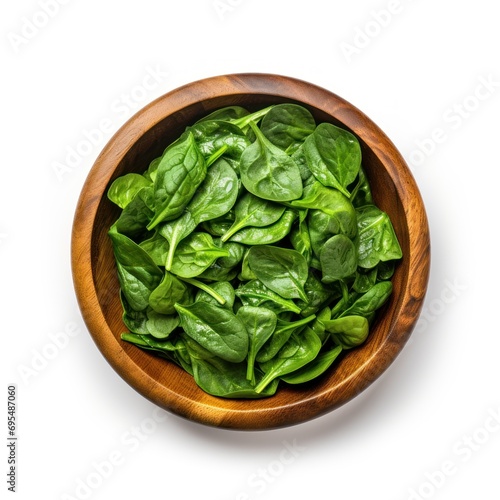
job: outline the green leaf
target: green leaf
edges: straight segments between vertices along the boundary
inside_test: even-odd
[[[313,360],[301,368],[287,375],[281,377],[281,380],[289,384],[302,384],[310,381],[318,377],[327,371],[333,363],[338,357],[342,351],[342,346],[337,346],[332,349],[321,353]]]
[[[359,261],[359,266],[365,268],[374,268],[379,262],[400,259],[402,256],[402,251],[390,219],[388,215],[374,205],[368,205],[357,209],[357,215],[358,235],[356,240],[358,249]]]
[[[128,303],[133,310],[140,311],[146,309],[149,304],[149,297],[151,293],[158,285],[162,279],[163,273],[155,263],[148,253],[128,237],[118,233],[112,229],[108,233],[112,243],[118,274],[121,289]]]
[[[323,274],[321,279],[325,283],[329,283],[349,277],[355,273],[357,268],[357,252],[354,243],[345,235],[340,234],[332,237],[325,242],[320,254],[320,261]]]
[[[123,209],[131,202],[142,188],[151,186],[153,184],[142,175],[135,173],[130,173],[119,177],[113,181],[107,193],[108,199]]]
[[[207,171],[204,157],[196,144],[192,133],[188,133],[184,140],[179,142],[166,152],[159,164],[154,184],[155,215],[146,228],[150,230],[161,222],[174,219],[182,213],[206,175]]]
[[[248,351],[248,335],[244,325],[232,312],[224,308],[202,302],[197,302],[185,307],[178,304],[175,307],[181,319],[181,326],[188,335],[206,349],[215,355],[227,361],[237,363],[243,361],[247,355]]]
[[[267,139],[252,121],[250,125],[256,136],[256,141],[242,153],[240,163],[240,173],[243,186],[251,193],[261,198],[273,201],[288,201],[300,198],[302,194],[302,182],[299,169],[294,160]]]
[[[261,392],[273,380],[279,377],[282,377],[301,368],[311,361],[316,358],[321,348],[321,343],[317,335],[310,329],[306,328],[301,336],[292,334],[288,341],[281,349],[275,357],[268,361],[259,365],[264,372],[264,376],[255,388],[256,392]]]
[[[229,255],[228,251],[217,246],[214,242],[212,236],[207,233],[196,232],[191,234],[180,242],[178,246],[172,262],[171,271],[180,277],[187,278],[195,277],[199,275],[211,265],[214,261],[220,257],[224,257]]]
[[[304,151],[309,168],[315,177],[325,186],[337,189],[345,195],[349,196],[347,188],[357,177],[361,164],[361,149],[357,138],[348,131],[328,123],[322,123],[316,127],[315,131],[305,140]]]
[[[254,366],[257,353],[271,336],[275,329],[277,322],[277,315],[272,311],[268,309],[260,307],[242,306],[238,311],[236,315],[242,321],[248,333],[249,341],[249,347],[247,359],[247,368],[246,379],[255,382]]]
[[[284,298],[289,299],[297,298],[307,301],[304,286],[308,276],[308,266],[306,260],[301,254],[294,250],[269,245],[251,247],[248,254],[248,260],[250,268],[260,281],[269,288]]]
[[[234,208],[234,222],[221,237],[222,242],[226,241],[237,232],[248,226],[255,227],[261,227],[268,226],[278,221],[285,211],[285,206],[266,200],[262,199],[250,193],[244,193],[237,202]]]
[[[310,134],[314,132],[316,125],[314,118],[308,110],[302,106],[290,103],[275,105],[262,119],[261,128],[262,133],[275,145],[285,150],[294,144],[303,142]]]
[[[331,335],[334,341],[345,349],[355,348],[365,342],[369,332],[369,323],[366,317],[353,315],[349,315],[327,321],[323,321],[325,328]]]
[[[169,315],[175,313],[175,303],[188,303],[191,301],[189,291],[185,284],[170,272],[166,271],[164,276],[161,282],[155,290],[151,294],[149,298],[149,304],[153,310],[159,313]]]

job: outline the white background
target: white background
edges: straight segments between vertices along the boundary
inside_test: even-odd
[[[154,1],[47,0],[45,15],[42,0],[5,1],[1,18],[1,107],[0,226],[2,369],[2,437],[7,435],[6,401],[8,383],[18,385],[17,499],[203,498],[212,500],[333,498],[391,500],[500,498],[500,381],[498,307],[498,222],[500,79],[498,15],[491,0],[422,0],[298,1],[230,0]],[[329,89],[356,105],[386,132],[407,159],[425,200],[432,234],[432,272],[423,315],[409,343],[388,371],[370,388],[339,410],[304,424],[279,430],[249,433],[208,428],[159,411],[120,379],[99,353],[85,327],[76,304],[70,268],[70,236],[74,210],[85,178],[106,141],[135,111],[162,94],[191,81],[220,74],[251,71],[277,73],[304,79]],[[3,441],[1,498],[8,498],[6,477],[8,449]],[[70,148],[86,152],[62,172]],[[85,149],[86,135],[96,143]],[[104,123],[104,132],[94,133]]]

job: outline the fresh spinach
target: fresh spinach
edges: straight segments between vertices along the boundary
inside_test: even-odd
[[[257,398],[275,395],[280,383],[299,384],[311,382],[329,370],[344,350],[354,349],[365,343],[378,310],[387,302],[393,290],[390,281],[403,254],[389,216],[374,204],[369,180],[363,168],[360,145],[353,134],[330,123],[318,123],[308,109],[293,103],[282,103],[251,112],[237,105],[217,109],[188,127],[140,172],[131,172],[115,179],[108,189],[108,199],[122,211],[108,232],[116,262],[125,331],[121,339],[181,366],[207,394],[227,398]]]

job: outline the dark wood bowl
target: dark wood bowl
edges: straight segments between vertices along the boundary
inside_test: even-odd
[[[230,429],[270,429],[301,423],[329,412],[349,401],[367,387],[387,369],[406,343],[418,318],[426,290],[430,266],[430,243],[427,218],[419,190],[405,161],[387,136],[362,112],[338,96],[313,84],[287,77],[264,74],[237,74],[210,78],[192,83],[167,93],[138,112],[118,131],[105,147],[89,173],[78,202],[72,234],[72,267],[75,290],[81,311],[89,331],[103,355],[121,377],[142,395],[166,410],[203,424]],[[376,204],[389,214],[400,242],[404,256],[393,277],[394,290],[391,298],[379,313],[366,343],[359,348],[349,351],[322,378],[301,387],[282,384],[274,397],[255,400],[232,400],[210,396],[197,387],[192,377],[177,366],[120,340],[120,335],[124,330],[114,259],[107,231],[120,212],[106,197],[107,188],[115,178],[129,172],[143,172],[154,158],[190,124],[217,108],[230,105],[240,105],[250,110],[281,102],[295,102],[307,107],[319,122],[326,121],[342,126],[354,133],[361,142],[364,166],[371,184]]]

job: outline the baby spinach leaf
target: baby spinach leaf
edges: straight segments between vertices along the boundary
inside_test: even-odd
[[[238,119],[243,117],[249,115],[249,111],[244,108],[240,106],[228,106],[223,108],[217,109],[199,120],[198,119],[198,123],[206,121],[218,120],[229,121]]]
[[[157,339],[164,340],[170,336],[180,324],[180,320],[177,314],[173,314],[167,315],[159,313],[152,309],[147,309],[147,315],[148,319],[146,325],[149,334]]]
[[[236,316],[243,322],[248,333],[249,343],[249,347],[247,359],[247,367],[246,378],[255,384],[255,378],[254,367],[256,355],[265,343],[271,336],[276,328],[277,316],[273,311],[262,307],[244,306],[238,309]]]
[[[304,288],[307,297],[307,301],[305,302],[299,300],[297,304],[301,309],[301,314],[304,316],[308,316],[315,313],[326,303],[339,296],[339,291],[331,287],[327,287],[316,275],[316,273],[311,270],[305,283]]]
[[[234,208],[234,222],[221,237],[222,242],[226,241],[237,232],[248,226],[257,227],[269,226],[279,220],[286,208],[278,203],[262,199],[250,193],[245,193],[237,202]]]
[[[260,363],[267,362],[277,355],[277,354],[290,338],[293,333],[298,333],[305,327],[315,319],[315,315],[311,315],[305,318],[291,322],[278,319],[276,327],[273,334],[257,353],[256,360]]]
[[[239,127],[229,122],[220,120],[203,120],[190,127],[187,128],[185,134],[192,133],[197,144],[201,152],[207,160],[216,152],[224,148],[224,153],[234,158],[239,159],[242,153],[251,143]]]
[[[338,190],[326,187],[317,181],[304,188],[304,194],[301,199],[290,202],[291,207],[314,209],[320,210],[333,219],[332,223],[338,228],[338,233],[342,233],[352,239],[357,234],[357,216],[354,208],[347,197]]]
[[[246,227],[236,232],[229,240],[233,242],[238,242],[247,245],[266,245],[278,242],[288,235],[297,216],[297,213],[291,209],[286,209],[285,211],[278,221],[268,226],[262,227]]]
[[[196,224],[223,216],[231,210],[237,199],[238,193],[238,178],[234,170],[226,160],[220,158],[208,171],[204,180],[187,206],[187,209],[191,214]]]
[[[197,359],[193,360],[193,375],[197,385],[207,393],[219,397],[235,399],[243,398],[248,399],[267,397],[274,395],[277,389],[279,381],[275,380],[262,391],[257,393],[252,382],[246,379],[246,367],[245,363],[231,363],[217,357],[213,357],[209,359]]]
[[[145,187],[149,187],[152,185],[151,181],[147,179],[142,175],[134,173],[130,173],[119,177],[114,180],[107,192],[108,199],[123,209],[132,201],[140,190]]]
[[[312,244],[308,226],[306,217],[307,219],[308,210],[299,210],[299,223],[296,227],[291,230],[290,235],[290,242],[293,248],[305,257],[307,263],[310,264],[312,256]]]
[[[196,232],[191,234],[180,242],[178,246],[172,262],[171,271],[179,277],[188,278],[196,277],[209,267],[217,258],[228,256],[229,252],[215,245],[212,236],[206,233]]]
[[[314,176],[325,186],[337,189],[349,198],[349,193],[346,188],[356,179],[361,165],[361,149],[358,141],[355,136],[348,131],[328,123],[321,123],[305,141],[304,146],[304,151],[308,165]]]
[[[346,235],[340,234],[332,237],[325,242],[320,254],[320,260],[323,274],[321,279],[325,283],[329,283],[349,277],[355,273],[357,268],[357,252],[354,244]]]
[[[248,260],[250,268],[260,281],[269,288],[284,298],[288,299],[299,298],[307,302],[307,297],[304,290],[304,285],[308,276],[308,266],[304,257],[297,251],[290,249],[268,245],[250,247],[248,255]]]
[[[314,118],[308,110],[302,106],[290,103],[275,105],[263,118],[260,127],[263,134],[275,145],[285,150],[294,144],[303,142],[310,134],[314,132],[316,125]]]
[[[203,302],[196,302],[186,307],[176,304],[176,309],[180,316],[181,326],[190,337],[216,356],[227,361],[238,363],[246,358],[248,351],[248,335],[244,325],[232,312],[227,309]]]
[[[138,245],[142,248],[148,253],[153,260],[157,266],[165,266],[165,264],[169,249],[169,244],[167,240],[156,230],[153,235],[148,239],[143,241]]]
[[[387,301],[392,292],[392,283],[389,281],[383,281],[376,284],[365,293],[357,297],[356,300],[342,311],[340,312],[339,317],[346,316],[353,316],[357,315],[367,317],[369,317]]]
[[[141,235],[146,232],[146,227],[153,216],[154,212],[152,208],[154,204],[153,194],[154,192],[152,187],[147,187],[140,190],[133,199],[123,210],[120,215],[115,224],[116,228],[118,232],[134,238]]]
[[[276,356],[270,360],[258,365],[264,373],[262,379],[257,385],[255,389],[257,393],[261,392],[271,381],[277,378],[291,373],[301,368],[317,357],[321,347],[321,343],[317,335],[310,329],[306,328],[301,336],[293,334],[284,346],[280,350]]]
[[[386,261],[402,258],[402,251],[390,219],[388,215],[377,207],[373,205],[367,205],[357,209],[357,215],[358,235],[356,240],[358,249],[359,261],[360,267],[367,268],[373,268],[381,261]]]
[[[318,377],[327,371],[333,363],[338,357],[342,351],[342,346],[339,345],[327,351],[321,353],[314,359],[301,368],[287,375],[280,377],[280,379],[289,384],[300,384],[308,382]]]
[[[334,341],[345,349],[349,349],[360,345],[365,342],[369,332],[369,323],[365,316],[361,316],[349,315],[323,322],[325,328],[331,335]]]
[[[244,305],[259,306],[263,306],[276,312],[277,314],[282,312],[291,311],[297,313],[301,312],[300,308],[291,300],[286,299],[266,286],[260,281],[257,279],[251,279],[251,280],[235,289],[236,296],[240,298]]]
[[[373,205],[373,200],[372,196],[371,189],[369,182],[363,167],[361,167],[358,176],[358,180],[353,190],[352,190],[350,199],[354,207],[358,208],[365,205]]]
[[[118,274],[121,289],[128,303],[133,310],[140,311],[146,309],[149,303],[149,297],[151,293],[158,285],[163,277],[163,273],[155,263],[149,254],[127,236],[117,233],[115,229],[111,229],[108,233],[112,243]]]
[[[189,211],[185,211],[181,216],[174,220],[157,226],[159,234],[167,241],[169,245],[167,255],[165,256],[164,265],[169,272],[171,269],[175,252],[179,243],[196,229],[196,223]]]
[[[155,215],[146,228],[150,230],[163,221],[171,220],[179,216],[191,199],[198,187],[204,179],[207,171],[205,160],[194,139],[193,133],[188,133],[186,138],[167,151],[160,162],[154,184]]]
[[[159,313],[169,315],[175,313],[174,305],[179,302],[183,304],[191,302],[189,291],[185,284],[170,272],[166,271],[161,283],[152,292],[149,297],[149,304],[153,310]]]
[[[249,123],[256,136],[255,142],[242,153],[240,163],[240,175],[243,186],[251,193],[261,198],[273,201],[288,201],[300,198],[302,194],[302,182],[299,169],[294,160],[267,139],[253,122]]]

